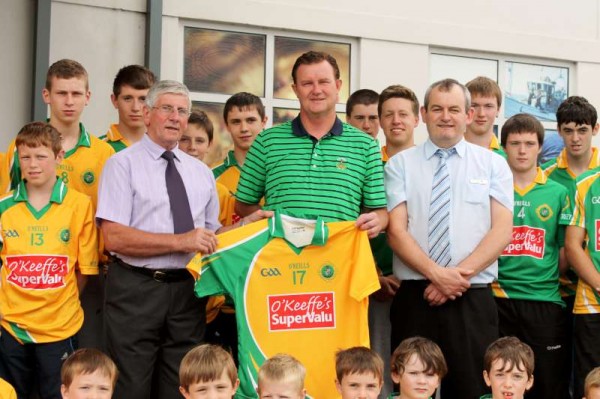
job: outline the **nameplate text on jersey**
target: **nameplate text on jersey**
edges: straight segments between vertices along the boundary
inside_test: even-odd
[[[8,282],[25,289],[35,289],[40,290],[47,289],[60,288],[65,286],[65,280],[68,270],[68,256],[54,255],[11,255],[6,257],[6,266],[9,272],[7,279]]]
[[[335,300],[333,292],[320,292],[318,293],[286,294],[282,295],[272,295],[268,296],[269,319],[269,331],[282,331],[312,329],[335,328]]]

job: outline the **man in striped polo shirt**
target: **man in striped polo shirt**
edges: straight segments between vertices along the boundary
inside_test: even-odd
[[[359,228],[368,232],[369,237],[375,237],[387,224],[386,200],[383,185],[383,172],[380,152],[376,141],[359,130],[341,122],[336,116],[335,106],[338,100],[341,83],[337,62],[331,55],[320,52],[309,51],[297,59],[292,70],[293,89],[300,102],[300,115],[291,121],[267,130],[258,135],[247,155],[238,186],[236,198],[236,213],[242,217],[259,208],[259,201],[264,195],[265,209],[273,210],[277,209],[291,216],[314,219],[319,216],[328,221],[356,220]]]

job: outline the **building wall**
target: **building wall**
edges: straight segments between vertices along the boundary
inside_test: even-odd
[[[218,22],[235,26],[262,26],[296,32],[309,32],[358,38],[360,56],[355,88],[368,87],[379,91],[390,84],[401,83],[413,88],[420,98],[429,82],[429,49],[462,49],[493,54],[507,54],[574,63],[576,79],[570,93],[586,96],[595,106],[600,106],[600,37],[600,0],[579,0],[576,7],[560,0],[502,1],[484,0],[476,3],[466,0],[450,2],[411,2],[410,6],[394,0],[382,0],[372,3],[356,0],[337,1],[332,0],[242,0],[164,0],[161,78],[180,79],[182,75],[183,23],[189,20]],[[52,25],[50,52],[50,62],[66,57],[78,59],[89,70],[92,99],[82,118],[92,132],[102,135],[117,116],[109,100],[113,77],[121,65],[144,62],[145,0],[54,0],[52,4]],[[0,53],[4,55],[0,66],[2,85],[11,94],[0,99],[4,123],[0,128],[0,146],[5,146],[13,133],[29,118],[31,102],[32,22],[35,1],[31,0],[0,0],[0,38]],[[425,129],[420,126],[417,141],[425,139]]]

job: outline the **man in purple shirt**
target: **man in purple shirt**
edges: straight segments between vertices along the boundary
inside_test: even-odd
[[[184,267],[197,252],[212,253],[217,245],[216,233],[224,231],[218,221],[219,206],[213,174],[203,163],[179,150],[176,143],[186,127],[191,105],[188,89],[183,84],[173,81],[161,81],[154,85],[147,94],[144,115],[147,132],[141,141],[113,156],[107,162],[101,178],[96,218],[105,240],[105,246],[112,256],[106,279],[105,320],[108,350],[118,366],[120,374],[114,394],[115,399],[179,398],[178,368],[181,360],[187,351],[202,341],[204,336],[206,299],[194,297],[194,280]],[[232,227],[254,221],[268,215],[261,211],[246,217]],[[189,227],[182,230],[180,212],[182,208],[187,209],[183,218]]]

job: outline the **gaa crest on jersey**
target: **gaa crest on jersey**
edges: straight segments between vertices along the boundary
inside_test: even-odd
[[[327,281],[332,280],[335,276],[336,274],[334,266],[330,263],[327,263],[320,267],[319,273],[321,278]]]
[[[541,221],[546,221],[552,217],[553,216],[553,212],[549,205],[547,204],[543,204],[536,208],[536,213],[538,217]]]
[[[340,157],[337,159],[337,163],[336,167],[341,170],[347,169],[346,168],[346,160],[344,157]]]
[[[82,173],[81,178],[83,182],[87,185],[92,185],[95,181],[95,177],[94,172],[90,169],[88,169]]]
[[[70,240],[70,231],[68,228],[64,228],[59,231],[59,237],[58,237],[61,242],[67,244]]]
[[[529,256],[534,258],[541,259],[544,257],[545,243],[545,230],[543,229],[524,225],[522,226],[514,226],[513,230],[511,243],[503,250],[502,256]]]
[[[4,229],[3,231],[3,235],[7,238],[18,238],[19,236],[19,234],[17,230],[15,229]]]
[[[269,295],[267,298],[268,305],[269,331],[284,331],[314,329],[335,328],[336,324],[334,292],[316,292],[312,293],[289,294],[279,295]]]
[[[65,278],[68,272],[68,256],[60,255],[6,255],[6,266],[8,270],[7,282],[25,289],[41,290],[48,289],[61,288],[65,286]]]

